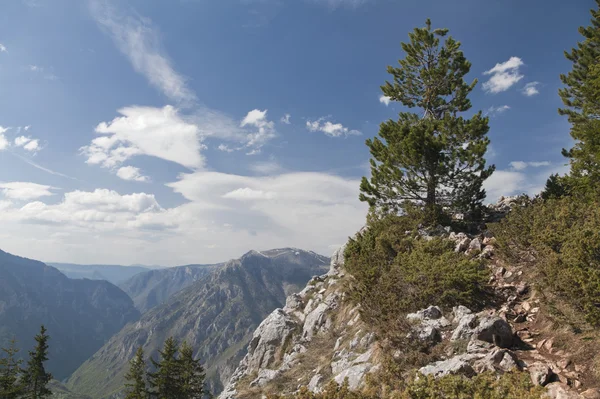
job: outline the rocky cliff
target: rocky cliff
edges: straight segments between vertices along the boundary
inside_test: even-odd
[[[408,341],[425,348],[427,352],[438,354],[431,363],[415,368],[415,372],[437,378],[448,375],[462,375],[470,377],[486,372],[501,374],[511,371],[528,372],[533,384],[546,387],[548,397],[565,399],[600,398],[600,392],[592,375],[595,364],[578,343],[590,338],[563,331],[554,331],[540,311],[541,299],[534,285],[526,281],[525,264],[507,264],[495,257],[496,239],[488,232],[472,235],[451,232],[450,228],[440,228],[420,231],[421,239],[429,240],[436,235],[453,241],[457,252],[488,259],[487,267],[491,270],[490,287],[496,302],[478,313],[461,305],[445,313],[435,305],[407,315],[412,331],[407,335]],[[304,290],[287,298],[285,307],[273,311],[254,332],[246,354],[218,399],[235,399],[258,398],[268,393],[291,394],[303,386],[318,394],[332,379],[341,385],[346,378],[352,390],[363,388],[368,374],[376,374],[382,367],[383,351],[390,350],[389,344],[381,341],[375,332],[361,320],[360,305],[353,305],[347,296],[349,277],[344,269],[343,247],[332,256],[329,272],[310,281]],[[519,198],[503,198],[489,209],[489,217],[496,221],[520,203]],[[406,353],[401,347],[387,355],[400,360]]]

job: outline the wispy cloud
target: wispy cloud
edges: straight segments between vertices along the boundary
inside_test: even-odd
[[[29,159],[18,154],[13,152],[13,155],[31,166],[50,174],[66,178],[73,180],[79,180],[79,179],[50,169],[42,166],[34,162]]]
[[[493,68],[485,72],[484,75],[491,75],[490,79],[486,82],[483,83],[483,89],[488,92],[493,93],[497,93],[505,91],[521,80],[524,76],[520,73],[519,68],[524,64],[520,57],[511,57],[507,62],[496,64]]]
[[[486,111],[486,114],[492,116],[496,116],[505,112],[510,109],[510,106],[506,105],[501,105],[503,106],[493,106],[489,107]]]
[[[524,88],[522,89],[522,93],[526,96],[530,97],[539,94],[539,91],[537,87],[540,83],[541,82],[531,82],[526,84]]]
[[[328,118],[322,117],[314,121],[309,120],[306,122],[306,126],[309,131],[314,132],[320,131],[331,137],[337,137],[353,135],[359,135],[363,134],[360,131],[347,128],[340,123],[334,123],[325,120]]]
[[[41,75],[44,79],[51,80],[58,80],[58,78],[54,73],[47,71],[44,67],[36,65],[30,65],[26,68],[33,73]]]
[[[29,200],[36,199],[41,197],[55,195],[52,191],[55,187],[28,182],[10,182],[6,183],[0,183],[0,190],[5,198],[19,200]]]
[[[510,162],[511,169],[515,170],[520,171],[525,169],[529,167],[534,167],[534,168],[550,166],[552,164],[548,161],[535,161],[531,162],[519,161],[514,161]]]
[[[9,129],[2,126],[0,126],[0,151],[6,150],[10,145],[10,144],[8,140],[4,135],[5,132]]]
[[[379,98],[379,102],[387,106],[390,104],[391,100],[391,98],[387,96],[383,95],[382,94]]]
[[[4,52],[8,53],[8,51],[6,47],[1,43],[0,44],[0,52]]]
[[[107,1],[99,0],[92,0],[90,4],[93,18],[109,33],[119,49],[129,60],[137,72],[145,76],[149,82],[169,98],[182,104],[190,104],[196,102],[196,96],[186,83],[186,79],[175,70],[167,56],[161,49],[159,35],[149,19],[130,15],[125,15],[121,13]]]
[[[282,118],[281,116],[280,122],[286,124],[291,124],[290,117],[291,119],[291,115],[288,113],[289,114],[285,114]]]

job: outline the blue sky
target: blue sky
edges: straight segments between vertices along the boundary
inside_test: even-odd
[[[490,202],[500,195],[538,192],[550,173],[566,171],[560,148],[571,146],[567,120],[557,115],[559,76],[571,67],[562,54],[580,39],[577,28],[588,23],[593,0],[442,1],[438,0],[121,0],[4,0],[0,5],[0,195],[0,249],[52,262],[166,264],[221,261],[254,249],[293,246],[329,254],[364,223],[366,207],[357,200],[359,178],[368,173],[365,139],[376,135],[379,123],[396,116],[401,107],[382,98],[379,87],[387,78],[386,67],[403,57],[400,44],[412,29],[431,17],[434,27],[448,27],[473,65],[469,78],[480,80],[471,97],[474,111],[483,109],[491,118],[489,161],[498,167],[486,185]]]

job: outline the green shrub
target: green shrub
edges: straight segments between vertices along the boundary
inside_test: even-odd
[[[447,309],[459,304],[478,308],[486,298],[485,288],[489,272],[482,261],[470,259],[463,254],[453,252],[453,242],[438,238],[427,240],[417,238],[415,233],[418,219],[405,216],[388,216],[378,220],[372,220],[367,230],[363,232],[349,242],[345,252],[345,267],[356,279],[349,291],[361,306],[366,321],[377,327],[388,338],[399,338],[405,335],[407,324],[405,318],[405,314],[433,305]],[[390,336],[393,332],[397,337]]]
[[[524,251],[530,251],[536,259],[531,265],[531,270],[545,292],[555,295],[582,314],[586,321],[596,326],[600,326],[600,200],[583,199],[572,197],[558,198],[545,201],[536,201],[528,207],[514,210],[500,223],[492,227],[503,253],[517,257]]]
[[[361,391],[352,391],[348,389],[347,382],[340,386],[332,382],[326,387],[322,393],[316,394],[310,392],[305,388],[301,388],[299,392],[288,398],[303,399],[441,399],[542,399],[545,389],[541,387],[537,387],[532,384],[529,374],[523,372],[507,373],[500,376],[488,372],[476,376],[470,379],[462,376],[453,375],[436,379],[430,376],[426,377],[421,376],[417,379],[412,378],[400,389],[385,393],[372,393],[367,390]],[[281,399],[281,396],[268,396],[268,399]]]

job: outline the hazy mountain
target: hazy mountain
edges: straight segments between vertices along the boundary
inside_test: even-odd
[[[202,277],[224,265],[224,263],[212,265],[191,265],[175,267],[157,270],[150,270],[135,275],[119,285],[133,300],[136,308],[143,313],[154,307],[163,303],[172,295],[189,286]]]
[[[244,355],[253,331],[270,312],[283,305],[288,294],[299,291],[313,275],[320,275],[328,270],[329,258],[310,252],[287,248],[262,252],[251,251],[239,259],[230,261],[169,298],[165,303],[152,309],[143,315],[139,321],[127,325],[73,374],[66,384],[72,391],[98,398],[106,398],[119,392],[123,385],[123,376],[128,367],[128,362],[138,346],[142,346],[147,356],[155,356],[167,337],[172,336],[181,341],[185,340],[192,345],[207,367],[207,378],[215,392],[220,390]]]
[[[58,269],[69,278],[76,279],[80,279],[85,278],[95,280],[106,280],[117,285],[138,274],[151,270],[147,267],[143,266],[100,265],[85,265],[66,263],[46,263]]]
[[[16,337],[23,356],[33,345],[33,337],[39,330],[41,323],[47,327],[50,337],[50,344],[48,368],[57,379],[65,378],[127,323],[138,318],[139,314],[127,294],[114,285],[106,281],[70,279],[56,269],[41,262],[16,256],[0,251],[0,345],[4,346],[11,338]]]

